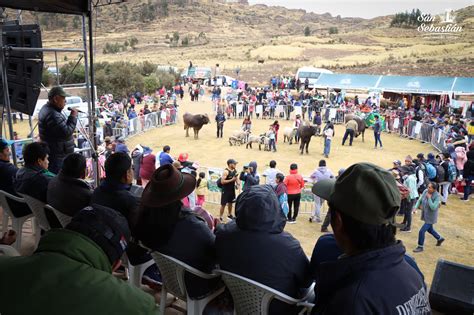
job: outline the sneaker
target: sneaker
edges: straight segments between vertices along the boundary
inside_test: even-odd
[[[312,223],[313,221],[313,219],[311,215],[309,218],[309,222]]]
[[[290,224],[295,224],[296,222],[297,221],[291,219],[286,222]]]
[[[411,228],[406,227],[399,230],[402,232],[411,233]]]
[[[222,223],[224,223],[224,221],[223,217],[219,217],[219,221]]]
[[[235,220],[235,217],[232,215],[228,215],[228,218],[231,220]]]
[[[418,246],[412,251],[416,253],[418,252],[422,252],[424,250],[422,246]]]
[[[316,218],[316,222],[319,223],[323,222],[322,221],[320,218]]]
[[[442,205],[446,205],[446,202],[441,202]]]
[[[441,244],[446,240],[443,238],[441,238],[437,241],[436,246],[441,246]]]

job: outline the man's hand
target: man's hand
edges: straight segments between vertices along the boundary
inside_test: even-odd
[[[71,109],[71,111],[70,116],[77,117],[78,115],[78,111],[75,109]]]
[[[8,230],[10,231],[4,233],[2,238],[0,240],[0,244],[10,245],[14,243],[16,240],[16,232],[12,230]]]

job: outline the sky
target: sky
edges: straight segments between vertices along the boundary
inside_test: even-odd
[[[403,0],[399,1],[381,0],[249,0],[249,4],[261,4],[281,6],[294,9],[303,9],[320,14],[328,12],[335,16],[340,15],[343,17],[354,17],[371,18],[379,16],[388,15],[407,10],[410,11],[414,8],[419,8],[424,13],[436,14],[445,12],[446,8],[455,10],[461,8],[474,4],[474,0]]]

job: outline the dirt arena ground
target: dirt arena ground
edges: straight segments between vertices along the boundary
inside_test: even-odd
[[[239,171],[244,163],[257,160],[259,172],[263,172],[271,159],[277,160],[277,168],[287,174],[291,163],[297,163],[301,174],[309,176],[322,157],[323,145],[321,138],[313,137],[308,155],[300,155],[297,146],[284,143],[280,133],[276,153],[260,151],[255,147],[247,150],[244,146],[237,147],[229,146],[228,137],[232,132],[240,128],[241,120],[230,119],[225,123],[223,139],[216,139],[216,126],[209,98],[191,103],[186,95],[185,100],[181,104],[178,115],[180,119],[179,125],[152,130],[126,140],[130,151],[138,143],[152,147],[155,154],[165,145],[171,145],[171,154],[176,157],[182,152],[189,152],[190,160],[199,162],[201,166],[224,168],[227,158],[233,158],[239,161]],[[442,259],[470,265],[474,263],[474,230],[474,199],[463,203],[457,196],[451,195],[447,206],[441,206],[439,220],[436,229],[446,240],[441,247],[436,247],[434,238],[427,234],[424,253],[413,254],[412,250],[416,247],[418,231],[422,224],[419,211],[414,215],[412,233],[398,233],[396,237],[403,241],[409,254],[414,256],[424,275],[427,283],[431,283],[437,260]],[[396,159],[403,160],[408,153],[415,157],[418,152],[427,153],[434,150],[430,145],[401,138],[395,135],[382,134],[383,150],[373,150],[373,136],[370,129],[366,134],[366,140],[363,144],[360,138],[356,139],[352,147],[340,145],[344,131],[342,126],[337,126],[329,159],[327,159],[328,166],[335,174],[341,168],[347,167],[354,163],[364,161],[371,162],[387,168],[391,167],[392,161]],[[301,243],[306,253],[310,255],[317,239],[320,235],[320,224],[308,222],[308,214],[300,214],[296,225],[286,225],[286,230],[294,235]],[[200,133],[199,141],[190,137],[186,139],[181,120],[185,112],[200,114],[208,113],[212,124],[204,126]],[[254,134],[264,133],[272,121],[252,119],[252,130]],[[27,123],[16,124],[16,129],[22,136],[28,132]],[[204,207],[217,216],[218,212],[217,205],[208,204]],[[292,125],[290,121],[280,120],[281,130]],[[328,208],[324,208],[324,214]],[[399,223],[402,217],[398,217]]]

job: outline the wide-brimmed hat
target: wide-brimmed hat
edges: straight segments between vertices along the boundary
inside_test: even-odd
[[[143,192],[141,200],[142,205],[149,207],[160,207],[182,199],[190,194],[195,189],[196,183],[196,178],[189,174],[179,172],[176,168],[169,164],[162,166],[155,171]]]

